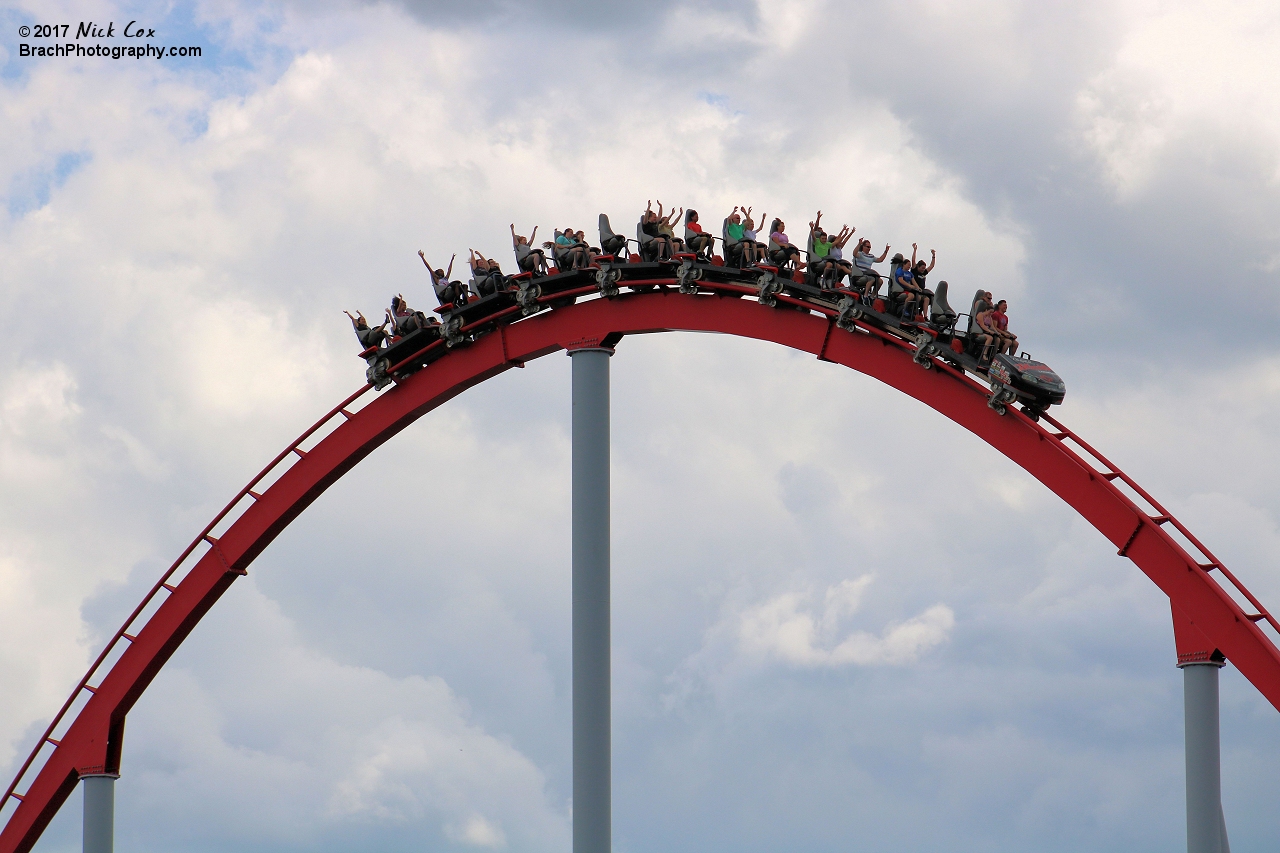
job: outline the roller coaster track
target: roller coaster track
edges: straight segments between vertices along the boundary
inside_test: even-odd
[[[611,345],[625,335],[672,331],[715,332],[774,342],[869,375],[919,400],[986,441],[1057,494],[1133,562],[1171,599],[1179,662],[1202,660],[1219,651],[1280,710],[1280,652],[1259,624],[1280,632],[1275,618],[1199,540],[1134,481],[1057,420],[1044,415],[1039,423],[1011,407],[1003,417],[988,407],[988,388],[938,358],[928,371],[914,361],[912,345],[861,321],[848,331],[837,327],[834,313],[779,294],[778,303],[808,310],[779,310],[742,297],[744,288],[725,287],[711,293],[644,292],[578,302],[501,326],[398,381],[396,387],[378,395],[368,384],[331,410],[269,463],[199,534],[134,609],[56,715],[0,800],[0,815],[10,812],[0,836],[0,853],[26,853],[84,775],[118,772],[125,715],[196,624],[272,540],[325,490],[380,445],[457,394],[508,369],[559,350]]]

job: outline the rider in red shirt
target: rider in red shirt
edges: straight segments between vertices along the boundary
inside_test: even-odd
[[[997,352],[1006,352],[1011,355],[1016,353],[1017,343],[1017,337],[1008,331],[1007,300],[999,300],[991,314],[991,320],[994,327],[998,330],[999,336]]]

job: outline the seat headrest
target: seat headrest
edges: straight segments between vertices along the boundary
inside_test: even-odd
[[[949,306],[947,299],[948,285],[947,281],[939,281],[935,288],[935,294],[931,304],[930,315],[931,321],[940,319],[953,320],[959,315]]]

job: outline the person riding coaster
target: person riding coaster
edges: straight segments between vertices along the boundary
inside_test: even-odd
[[[888,275],[887,303],[891,311],[899,311],[904,299],[904,289],[899,279],[899,275],[906,261],[902,253],[896,252],[890,260]]]
[[[871,302],[878,294],[882,279],[878,271],[874,270],[873,264],[883,262],[888,255],[890,245],[886,244],[883,253],[877,258],[871,253],[872,247],[870,240],[866,239],[860,239],[854,252],[854,270],[850,277],[850,288],[862,294],[864,301]]]
[[[673,207],[664,217],[662,201],[658,200],[658,211],[657,215],[659,231],[671,244],[673,254],[681,254],[687,251],[684,241],[680,238],[676,237],[674,231],[675,224],[685,215],[683,207],[678,211]]]
[[[986,364],[990,362],[993,355],[1004,352],[1007,341],[1005,337],[1001,332],[993,316],[997,310],[990,304],[990,294],[983,294],[986,298],[975,304],[977,311],[973,318],[971,335],[976,336],[981,346],[978,350],[977,357],[980,364]]]
[[[360,355],[366,362],[366,380],[379,391],[392,381],[385,373],[389,363],[383,356],[387,351],[388,335],[385,327],[391,322],[389,317],[379,326],[371,327],[362,312],[357,311],[356,316],[344,310],[345,314],[350,318],[356,335],[362,347]]]
[[[935,294],[917,283],[912,270],[916,265],[914,254],[915,244],[913,244],[913,256],[909,265],[901,254],[895,254],[891,267],[890,300],[893,305],[899,308],[902,319],[906,321],[912,321],[918,312],[928,315],[930,302]]]
[[[507,277],[503,274],[497,261],[486,258],[481,254],[471,249],[470,265],[473,273],[472,285],[481,298],[492,295],[500,291],[508,289],[509,285]]]
[[[585,233],[581,228],[572,234],[577,244],[586,249],[588,260],[588,266],[594,265],[601,254],[599,247],[591,246],[585,237]]]
[[[978,345],[979,338],[987,334],[978,326],[977,318],[980,314],[992,308],[991,293],[982,289],[977,289],[970,306],[968,324],[966,332],[970,346],[970,354],[979,357],[982,351],[982,347]]]
[[[391,324],[395,337],[405,337],[421,329],[425,329],[435,325],[439,325],[439,321],[433,317],[429,317],[422,312],[410,308],[401,293],[392,297],[390,307],[386,312],[387,322]]]
[[[927,288],[927,277],[936,265],[936,250],[931,250],[931,258],[930,263],[926,265],[924,261],[916,259],[918,244],[912,243],[913,250],[910,268],[912,273],[912,281],[918,292],[918,298],[921,293],[925,299],[922,310],[925,314],[929,314],[929,302],[935,294]]]
[[[828,235],[822,228],[820,223],[822,212],[819,211],[814,221],[809,222],[810,228],[807,249],[809,260],[806,270],[808,283],[826,290],[837,289],[844,276],[852,273],[851,265],[843,260],[841,249],[855,230],[845,224],[837,235]]]
[[[856,229],[844,224],[839,232],[830,238],[830,246],[826,256],[835,269],[833,273],[834,279],[834,286],[838,287],[842,279],[847,277],[852,281],[854,270],[852,262],[844,259],[843,254],[844,248]]]
[[[725,262],[731,266],[742,268],[753,266],[758,260],[755,241],[746,238],[746,227],[743,223],[743,217],[739,212],[748,210],[736,205],[730,215],[725,218],[722,227],[722,238],[725,254]]]
[[[570,269],[585,269],[590,266],[591,260],[588,246],[583,242],[578,240],[577,236],[572,228],[567,228],[563,231],[555,230],[554,242],[544,242],[543,247],[552,250],[554,259],[558,269],[562,271]]]
[[[755,263],[759,263],[763,259],[767,257],[768,248],[766,244],[760,242],[756,224],[751,212],[751,208],[746,208],[743,215],[743,239],[750,244]],[[760,221],[764,221],[763,214]]]
[[[652,200],[650,200],[637,225],[637,240],[639,244],[641,259],[647,262],[672,260],[676,250],[673,238],[663,231],[663,220],[652,209]]]
[[[378,326],[372,328],[362,313],[358,310],[354,316],[348,311],[343,312],[350,318],[356,335],[364,351],[380,348],[387,338],[386,328],[390,321],[389,317]]]
[[[696,210],[690,209],[685,212],[685,221],[684,242],[688,251],[695,253],[699,259],[705,262],[710,262],[714,249],[714,237],[703,229],[699,223],[699,217]]]
[[[536,225],[528,238],[516,234],[513,222],[510,227],[517,267],[522,272],[529,272],[535,276],[544,276],[548,274],[548,268],[545,254],[542,249],[535,247],[534,243],[536,239],[537,227]]]
[[[996,330],[997,342],[997,353],[1006,353],[1012,355],[1016,352],[1018,342],[1016,336],[1008,331],[1007,300],[999,300],[989,314],[990,326]]]
[[[768,248],[770,261],[780,268],[789,268],[793,271],[805,269],[806,263],[800,260],[801,250],[791,243],[785,231],[785,222],[779,218],[774,218],[771,224],[770,229]]]
[[[431,278],[433,289],[440,305],[465,305],[468,300],[468,289],[466,285],[460,282],[450,280],[453,265],[456,258],[456,253],[452,256],[447,269],[434,269],[427,260],[423,251],[419,250],[419,255],[427,269]]]

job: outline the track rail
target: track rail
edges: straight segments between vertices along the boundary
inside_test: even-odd
[[[852,332],[837,328],[832,313],[780,293],[777,300],[809,311],[776,310],[747,299],[667,291],[585,301],[502,326],[398,382],[395,389],[375,395],[367,384],[343,401],[291,443],[220,511],[161,577],[118,630],[49,725],[0,800],[0,811],[16,803],[0,835],[0,853],[28,852],[83,774],[118,771],[124,716],[206,612],[282,530],[334,482],[376,448],[427,413],[468,388],[510,368],[558,350],[594,345],[620,335],[670,331],[716,332],[770,341],[858,370],[916,398],[982,438],[1060,496],[1168,594],[1174,610],[1212,650],[1219,650],[1280,710],[1280,651],[1258,627],[1261,621],[1280,631],[1275,619],[1218,559],[1132,479],[1054,418],[1044,416],[1051,430],[1012,409],[1002,418],[987,406],[987,388],[939,359],[928,372],[913,362],[911,345],[861,322]],[[1211,574],[1216,571],[1255,610],[1249,614]],[[1166,524],[1185,537],[1201,557],[1193,557],[1165,528]],[[717,289],[737,297],[750,291],[727,284]],[[1143,509],[1116,484],[1129,487],[1151,510]],[[307,449],[303,446],[336,422],[336,426]],[[212,531],[229,518],[229,526],[216,538]],[[278,470],[280,476],[258,490]]]

